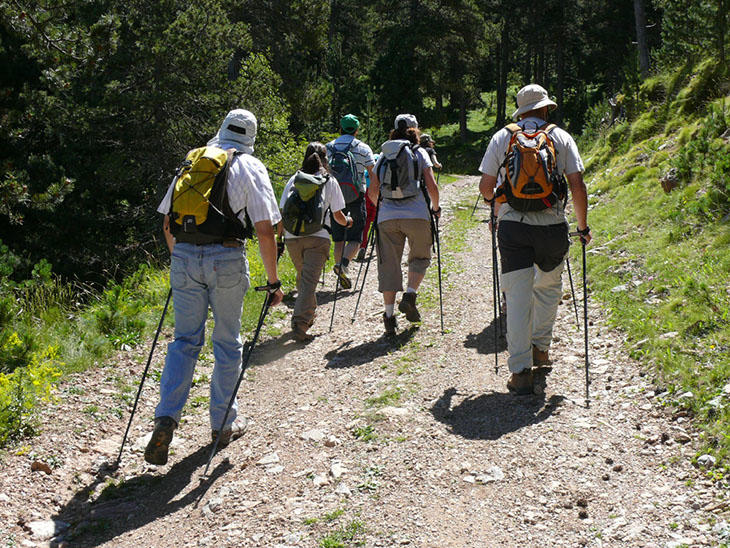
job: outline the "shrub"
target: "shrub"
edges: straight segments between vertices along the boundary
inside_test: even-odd
[[[18,367],[11,374],[0,373],[0,447],[4,446],[9,442],[33,434],[36,428],[38,403],[50,401],[54,386],[61,374],[59,368],[62,364],[57,362],[57,349],[52,346],[41,352],[34,352],[29,355],[27,365]],[[17,333],[14,337],[9,337],[7,342],[3,345],[2,350],[9,353],[20,347]]]

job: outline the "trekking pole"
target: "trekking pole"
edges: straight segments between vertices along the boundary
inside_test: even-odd
[[[589,394],[589,383],[590,385],[589,374],[588,335],[588,321],[587,317],[588,313],[588,305],[587,301],[588,297],[586,267],[586,241],[580,232],[572,232],[570,236],[579,236],[582,244],[582,265],[583,289],[584,293],[583,298],[584,326],[584,340],[585,362],[585,395],[586,407],[588,408],[590,403]]]
[[[333,325],[334,318],[337,299],[339,289],[340,285],[340,278],[342,271],[342,261],[344,257],[345,250],[347,246],[347,227],[345,227],[344,234],[343,247],[339,265],[340,272],[336,275],[336,283],[332,310],[330,323],[329,328],[329,332],[331,333]]]
[[[359,265],[358,273],[354,286],[356,291],[357,291],[357,287],[359,283],[361,272],[362,274],[364,260],[360,262],[360,267]],[[372,233],[372,224],[368,232],[366,242],[365,249],[367,249],[368,244],[369,244]]]
[[[495,374],[498,374],[498,329],[501,333],[501,318],[498,324],[497,305],[498,299],[501,299],[498,287],[497,257],[496,252],[495,222],[494,207],[491,205],[490,212],[490,225],[492,252],[493,302],[494,328],[494,342],[495,364]]]
[[[368,256],[362,283],[358,292],[358,296],[352,318],[350,322],[354,324],[360,301],[368,272],[375,250],[376,244],[378,240],[378,229],[377,227],[379,211],[380,199],[379,197],[376,207],[376,211],[370,229],[368,236],[371,248]],[[357,292],[357,282],[355,286]]]
[[[474,214],[476,210],[481,196],[478,196],[473,207],[472,211],[470,215],[470,219]]]
[[[366,260],[367,264],[362,279],[363,280],[359,290],[357,290],[357,281],[355,287],[358,295],[352,318],[351,319],[351,323],[355,323],[356,316],[369,269],[374,254],[376,241],[377,227],[375,222],[373,222],[368,236],[368,240],[370,247],[370,252]]]
[[[444,329],[443,310],[442,287],[442,275],[441,260],[440,249],[439,226],[439,217],[432,213],[434,219],[435,225],[435,237],[437,253],[438,267],[439,294],[440,314],[441,334],[443,335],[445,333]]]
[[[238,379],[234,388],[215,441],[204,471],[203,476],[207,476],[208,469],[219,445],[219,441],[223,434],[224,427],[235,399],[257,341],[266,316],[270,307],[273,294],[271,291],[271,286],[268,285],[264,286],[259,286],[254,289],[257,291],[268,291],[262,307],[255,332],[253,338],[248,344],[244,346],[245,353],[245,357],[242,362],[241,369]]]
[[[570,256],[566,255],[566,262],[569,278],[574,309],[577,327],[580,328],[577,306],[575,295],[574,285],[572,275],[569,257]]]
[[[157,329],[155,334],[150,352],[138,389],[132,410],[123,438],[116,461],[114,465],[114,469],[118,467],[121,459],[122,453],[133,419],[147,374],[150,366],[152,357],[157,343],[158,338],[172,295],[172,288],[170,288]]]

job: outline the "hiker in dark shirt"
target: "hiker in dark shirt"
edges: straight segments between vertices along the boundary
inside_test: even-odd
[[[425,149],[429,156],[433,165],[433,169],[440,170],[442,169],[442,165],[438,161],[438,159],[434,147],[435,143],[429,134],[424,134],[421,135],[419,143],[420,146]]]

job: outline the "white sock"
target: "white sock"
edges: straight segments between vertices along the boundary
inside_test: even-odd
[[[387,317],[390,317],[394,315],[394,312],[395,304],[386,304],[385,307],[385,313]]]
[[[406,293],[412,293],[416,294],[417,293],[416,289],[413,288],[409,286],[406,290]]]

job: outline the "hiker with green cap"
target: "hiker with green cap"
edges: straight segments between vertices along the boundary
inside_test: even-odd
[[[347,114],[340,119],[341,136],[325,145],[331,173],[337,179],[346,204],[343,213],[351,217],[353,221],[352,227],[342,227],[333,219],[331,223],[335,262],[334,271],[342,288],[348,290],[353,286],[348,274],[349,264],[356,254],[362,241],[366,218],[364,173],[367,171],[371,181],[378,181],[373,169],[375,162],[372,150],[369,146],[357,138],[360,122],[355,114]]]
[[[549,112],[557,107],[544,88],[536,84],[529,84],[518,91],[516,98],[518,107],[512,117],[518,121],[503,128],[492,137],[479,168],[482,173],[479,189],[485,201],[493,207],[498,204],[498,242],[501,260],[501,288],[506,297],[508,364],[511,376],[507,384],[509,390],[520,395],[533,393],[535,369],[550,365],[549,350],[557,309],[562,293],[562,272],[569,246],[569,229],[564,210],[569,187],[579,231],[587,244],[591,238],[587,222],[587,193],[582,174],[584,166],[575,142],[569,133],[547,122]]]

